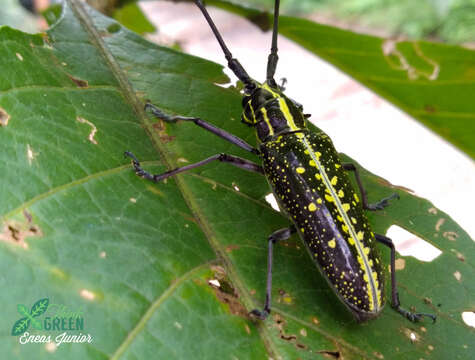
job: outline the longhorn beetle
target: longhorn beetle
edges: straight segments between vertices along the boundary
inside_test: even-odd
[[[279,0],[275,2],[271,51],[268,57],[266,82],[260,83],[253,80],[230,52],[201,0],[194,0],[195,5],[200,9],[224,53],[228,66],[244,85],[242,104],[242,122],[256,129],[259,145],[255,148],[239,138],[199,118],[168,115],[150,103],[145,105],[156,117],[166,122],[190,121],[239,147],[256,155],[262,160],[262,166],[248,160],[224,153],[217,154],[201,161],[157,175],[153,175],[144,170],[135,156],[129,151],[124,154],[131,158],[136,174],[151,181],[158,182],[176,174],[216,161],[224,162],[252,172],[263,174],[267,178],[280,207],[292,222],[288,228],[277,230],[268,237],[268,253],[266,297],[263,310],[253,309],[250,314],[264,320],[270,314],[273,246],[277,241],[287,240],[295,231],[299,234],[314,262],[334,291],[359,322],[378,316],[384,305],[384,266],[375,245],[377,241],[390,248],[391,262],[392,307],[409,320],[415,322],[426,316],[436,320],[435,315],[411,312],[401,307],[398,296],[395,266],[395,248],[390,238],[372,232],[363,210],[379,210],[387,206],[389,200],[399,196],[394,194],[374,204],[369,204],[357,168],[351,163],[342,163],[329,137],[322,132],[311,132],[306,126],[306,119],[311,115],[303,114],[303,106],[283,94],[283,86],[279,86],[274,79],[278,58],[277,42],[279,10]],[[346,170],[353,172],[359,188],[359,196],[351,186]]]

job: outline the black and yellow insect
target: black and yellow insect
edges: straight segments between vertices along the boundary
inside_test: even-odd
[[[244,84],[242,121],[249,126],[255,128],[259,142],[258,148],[253,147],[241,139],[198,118],[167,115],[151,104],[145,105],[159,118],[168,122],[189,121],[244,149],[257,155],[262,161],[262,166],[245,159],[227,154],[218,154],[196,163],[157,175],[152,175],[142,169],[138,160],[129,152],[124,153],[132,159],[137,175],[156,182],[216,160],[265,175],[280,206],[292,223],[289,227],[275,231],[268,239],[268,267],[266,301],[262,310],[253,309],[250,313],[264,320],[270,312],[273,244],[279,241],[288,239],[293,232],[298,232],[314,262],[340,299],[360,322],[377,316],[385,304],[384,267],[375,244],[380,241],[391,249],[392,307],[411,321],[419,321],[423,315],[435,319],[435,315],[411,312],[402,308],[399,302],[395,276],[395,249],[391,240],[385,236],[373,233],[363,210],[376,210],[384,208],[395,194],[375,204],[369,204],[356,167],[352,164],[342,164],[330,138],[324,133],[311,132],[306,126],[306,118],[302,106],[284,95],[282,86],[276,84],[274,76],[278,60],[277,51],[277,38],[279,7],[279,0],[275,0],[274,20],[271,52],[268,59],[266,82],[260,83],[252,79],[237,60],[231,54],[201,0],[194,0],[206,19],[221,47],[228,62],[228,66]],[[360,195],[352,188],[346,171],[354,172],[359,188]]]

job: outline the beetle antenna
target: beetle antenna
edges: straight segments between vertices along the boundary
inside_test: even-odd
[[[228,66],[233,72],[244,84],[248,88],[252,88],[254,85],[253,81],[242,66],[237,59],[233,58],[232,54],[227,47],[222,37],[213,21],[205,7],[205,6],[202,0],[194,0],[194,2],[199,9],[200,9],[204,16],[224,53],[225,57],[228,62]]]
[[[271,51],[268,57],[267,70],[267,83],[273,87],[277,87],[274,77],[277,65],[278,59],[278,51],[277,44],[278,32],[278,28],[279,10],[280,0],[275,0],[274,13],[273,29],[272,40]]]

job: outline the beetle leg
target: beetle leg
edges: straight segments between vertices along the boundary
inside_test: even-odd
[[[342,164],[343,168],[348,171],[353,171],[359,188],[362,199],[363,207],[366,210],[374,211],[381,210],[385,207],[389,205],[389,200],[394,199],[394,198],[399,199],[399,195],[396,193],[382,199],[378,202],[373,204],[368,204],[367,194],[364,188],[360,177],[359,172],[355,165],[351,163]]]
[[[201,161],[182,167],[178,168],[159,174],[154,175],[149,173],[142,168],[139,161],[137,159],[131,152],[126,151],[124,155],[132,158],[134,168],[137,175],[154,182],[158,182],[176,174],[193,169],[211,162],[216,161],[226,162],[243,169],[253,172],[264,174],[263,168],[261,166],[250,161],[239,157],[222,153],[221,154],[217,154]]]
[[[276,242],[285,240],[289,239],[292,234],[296,232],[296,229],[294,225],[289,226],[291,227],[280,229],[272,233],[268,238],[268,255],[267,272],[266,295],[265,304],[263,310],[255,309],[249,313],[253,315],[262,320],[265,320],[270,313],[271,292],[272,288],[272,275],[273,253],[273,246]]]
[[[395,259],[395,248],[393,243],[391,239],[385,236],[379,234],[375,234],[376,240],[390,248],[391,254],[390,266],[391,272],[391,288],[392,302],[391,306],[397,311],[408,319],[413,322],[418,322],[424,316],[431,318],[435,323],[436,319],[436,315],[425,313],[417,313],[409,311],[401,307],[398,294],[396,278]]]
[[[153,115],[162,120],[166,122],[173,123],[179,121],[190,121],[210,132],[220,137],[245,150],[255,154],[259,156],[259,150],[253,147],[246,142],[240,138],[203,120],[199,118],[191,117],[187,117],[175,115],[175,116],[164,113],[162,110],[150,103],[146,103],[145,110],[150,109]]]

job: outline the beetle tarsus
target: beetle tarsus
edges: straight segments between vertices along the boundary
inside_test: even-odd
[[[136,175],[140,176],[140,177],[154,181],[157,181],[154,176],[147,172],[141,167],[140,163],[134,154],[128,151],[124,151],[124,156],[132,158],[132,161]]]
[[[368,204],[367,209],[368,210],[373,211],[382,210],[386,207],[390,205],[390,203],[389,201],[393,199],[400,199],[400,197],[397,193],[393,193],[393,194],[380,200],[379,202],[372,204]]]
[[[150,110],[153,115],[159,119],[160,119],[166,122],[172,123],[176,123],[180,118],[179,116],[175,116],[169,115],[164,112],[160,109],[151,103],[147,102],[144,107],[145,111]]]
[[[255,317],[256,317],[261,320],[265,320],[269,315],[270,313],[270,309],[265,309],[261,310],[257,309],[253,309],[249,314]]]
[[[436,321],[437,316],[432,314],[426,313],[417,313],[409,311],[399,306],[393,306],[393,308],[405,317],[412,322],[418,322],[422,320],[424,316],[427,317],[431,318],[434,324]]]

